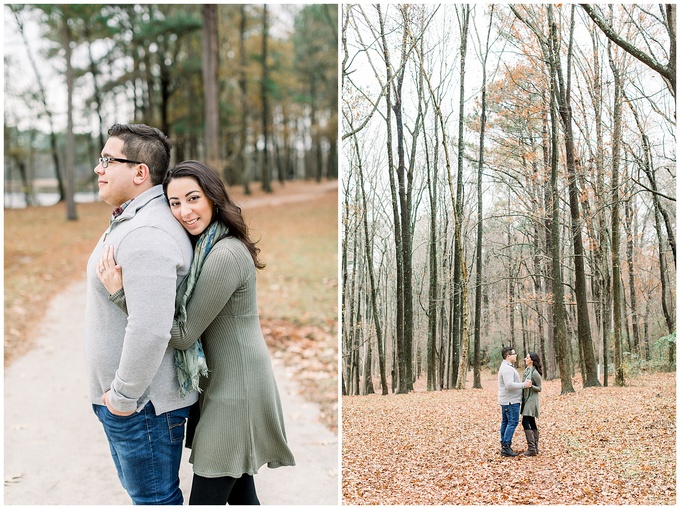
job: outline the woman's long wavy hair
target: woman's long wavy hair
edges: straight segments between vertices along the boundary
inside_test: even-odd
[[[533,352],[530,352],[529,355],[532,360],[533,364],[533,366],[539,373],[542,377],[542,366],[540,358],[537,353]]]
[[[214,204],[214,212],[212,221],[219,220],[228,227],[230,236],[238,238],[247,248],[250,253],[256,268],[261,269],[265,267],[264,263],[258,259],[260,250],[250,238],[248,232],[248,228],[243,218],[240,207],[235,204],[228,194],[225,186],[219,178],[217,173],[201,162],[193,160],[188,160],[179,163],[169,171],[163,182],[163,189],[167,200],[167,189],[169,182],[175,179],[189,177],[196,181],[204,193]]]

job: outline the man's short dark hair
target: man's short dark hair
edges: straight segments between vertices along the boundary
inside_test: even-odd
[[[515,350],[514,349],[513,347],[507,346],[502,349],[502,358],[505,359],[511,351]]]
[[[122,151],[125,158],[143,163],[149,167],[151,183],[155,185],[161,184],[168,170],[170,161],[170,153],[172,146],[170,139],[160,130],[143,124],[115,124],[108,131],[109,136],[122,139],[124,143]]]

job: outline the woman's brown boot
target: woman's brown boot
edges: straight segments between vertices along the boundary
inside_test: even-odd
[[[527,451],[523,454],[526,456],[533,456],[537,455],[536,444],[534,430],[526,429],[524,430],[525,434],[527,443]]]

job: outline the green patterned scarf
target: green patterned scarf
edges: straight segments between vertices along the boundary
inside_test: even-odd
[[[176,304],[176,315],[178,323],[182,329],[187,320],[187,304],[192,294],[207,256],[216,241],[228,233],[228,228],[219,221],[215,221],[200,235],[195,245],[193,258],[189,273],[178,289]],[[196,390],[200,392],[199,383],[200,376],[208,376],[208,369],[200,338],[192,346],[186,350],[175,349],[175,363],[180,388],[179,393],[183,398],[188,392]]]

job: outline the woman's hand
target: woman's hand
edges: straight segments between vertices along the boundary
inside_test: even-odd
[[[122,268],[115,263],[112,246],[108,245],[103,249],[100,261],[97,265],[97,274],[100,280],[111,295],[115,293],[123,287],[122,274]]]

